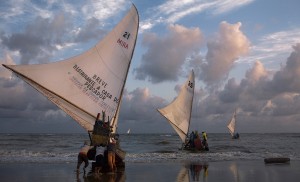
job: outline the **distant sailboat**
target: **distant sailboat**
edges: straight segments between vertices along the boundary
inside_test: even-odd
[[[228,124],[227,127],[233,139],[238,139],[239,137],[239,133],[235,133],[236,123],[236,109],[233,114],[231,119]]]
[[[80,124],[91,136],[93,145],[97,141],[96,134],[93,133],[95,121],[98,113],[103,111],[108,118],[112,133],[115,134],[117,129],[118,118],[122,96],[130,65],[137,39],[139,23],[139,17],[136,7],[133,5],[129,11],[114,29],[110,32],[99,42],[94,47],[79,55],[65,60],[46,64],[24,65],[3,65],[41,93]],[[125,154],[124,155],[119,157],[124,158]]]
[[[187,141],[189,136],[188,135],[190,123],[192,108],[194,92],[195,82],[194,73],[192,70],[191,72],[188,79],[185,83],[179,94],[175,100],[171,103],[165,107],[161,109],[158,109],[158,112],[168,120],[168,121],[179,136],[183,144],[183,146],[185,145]]]
[[[130,129],[128,129],[127,134],[130,134]]]

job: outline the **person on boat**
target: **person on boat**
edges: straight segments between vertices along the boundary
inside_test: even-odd
[[[233,137],[234,139],[238,139],[239,137],[239,133],[235,133]]]
[[[202,134],[203,139],[202,142],[203,145],[205,150],[208,151],[209,151],[208,143],[207,139],[207,135],[205,131],[203,131]]]
[[[115,158],[116,146],[116,141],[114,137],[114,136],[111,135],[109,139],[109,142],[107,147],[108,155],[108,164],[111,172],[115,172],[116,170]]]
[[[197,131],[195,133],[194,145],[195,149],[200,150],[204,149],[203,148],[203,146],[199,135]]]
[[[90,146],[88,141],[85,141],[83,146],[82,146],[78,155],[77,168],[77,172],[79,172],[79,169],[82,163],[84,162],[85,164],[83,169],[85,173],[85,168],[88,167],[89,163],[88,161],[88,157],[87,155],[88,151],[94,147],[95,146]]]
[[[205,131],[202,132],[203,141],[205,141],[206,143],[207,139],[207,135]]]
[[[192,133],[190,135],[190,140],[189,144],[190,142],[190,147],[193,148],[194,148],[195,145],[194,144],[195,134],[193,130]]]
[[[188,134],[187,139],[186,137],[185,141],[183,145],[183,149],[184,147],[186,149],[191,147],[192,140],[192,136],[191,138],[192,134]]]

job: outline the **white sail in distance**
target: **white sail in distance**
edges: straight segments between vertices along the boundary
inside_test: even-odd
[[[184,143],[188,133],[189,128],[192,109],[193,100],[195,83],[194,73],[192,69],[188,79],[183,86],[179,94],[176,99],[167,106],[163,108],[158,110],[169,122],[181,139],[183,143]]]
[[[228,128],[231,135],[232,136],[234,136],[236,121],[236,111],[234,111],[233,115],[227,126],[227,128]]]
[[[134,4],[122,20],[99,42],[92,48],[77,56],[68,59],[47,64],[23,65],[2,65],[12,71],[18,76],[41,93],[69,115],[88,131],[92,130],[98,113],[105,111],[106,115],[112,120],[118,112],[119,106],[134,50],[138,33],[139,21],[139,16],[136,8]]]

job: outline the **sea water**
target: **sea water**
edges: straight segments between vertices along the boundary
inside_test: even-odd
[[[191,152],[180,150],[181,144],[179,137],[175,134],[120,134],[120,143],[121,147],[126,153],[125,162],[178,162],[191,161],[202,162],[223,161],[260,160],[270,157],[288,157],[292,160],[300,160],[300,135],[299,133],[253,134],[240,133],[240,139],[231,139],[230,134],[220,133],[208,133],[209,152]],[[39,163],[68,162],[77,162],[77,155],[84,141],[89,140],[88,134],[0,134],[0,163],[29,162]]]

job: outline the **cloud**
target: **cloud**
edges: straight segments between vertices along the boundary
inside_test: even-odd
[[[151,95],[148,88],[137,88],[131,92],[125,91],[123,96],[120,115],[118,126],[120,128],[119,132],[126,132],[129,127],[132,132],[148,132],[152,133],[163,132],[168,132],[172,131],[170,126],[169,126],[168,122],[164,121],[165,119],[158,113],[157,109],[165,106],[167,103],[165,99],[155,96]]]
[[[81,9],[84,15],[84,17],[87,17],[87,19],[94,18],[92,17],[96,18],[101,21],[105,20],[112,17],[113,16],[115,16],[116,12],[119,12],[124,10],[128,8],[129,7],[124,5],[128,4],[130,3],[126,0],[119,0],[117,1],[91,1],[90,3],[86,3],[86,1],[83,1],[82,7],[78,7],[80,11],[80,9]]]
[[[249,49],[250,43],[246,36],[240,31],[241,23],[240,22],[235,24],[230,24],[226,22],[221,22],[220,26],[219,33],[207,43],[207,47],[208,51],[206,55],[206,63],[201,65],[202,71],[200,78],[206,83],[208,87],[214,87],[227,78],[229,72],[233,66],[234,62],[241,56],[246,54]]]
[[[264,68],[263,64],[259,61],[256,61],[253,67],[254,68],[252,68],[246,72],[246,75],[245,75],[248,80],[250,80],[251,83],[255,83],[259,81],[261,79],[268,77],[268,71]]]
[[[288,58],[286,64],[286,66],[284,67],[279,71],[275,73],[274,78],[272,84],[272,90],[274,90],[278,92],[300,92],[300,80],[298,79],[300,76],[300,43],[292,47],[294,50]]]
[[[100,40],[107,32],[100,28],[98,27],[102,27],[100,25],[101,22],[97,19],[93,17],[89,19],[88,19],[86,23],[83,28],[78,28],[76,32],[75,30],[76,35],[75,36],[75,42],[86,42],[90,40]]]
[[[4,60],[1,60],[0,58],[0,78],[11,79],[12,77],[12,73],[2,66],[2,64],[12,65],[16,64],[15,63],[11,57],[7,52],[5,55],[5,56]]]
[[[147,48],[147,52],[143,54],[140,67],[134,69],[135,78],[141,80],[147,79],[153,83],[157,83],[168,80],[172,81],[176,81],[182,70],[182,66],[185,62],[188,56],[195,54],[195,52],[198,52],[202,43],[202,34],[199,28],[187,28],[183,26],[179,25],[169,25],[169,32],[167,36],[161,38],[154,34],[150,34],[148,33],[144,34],[143,45]]]
[[[157,12],[147,19],[141,22],[141,33],[148,29],[152,28],[158,24],[162,23],[169,24],[174,24],[186,17],[191,15],[204,12],[208,12],[208,14],[217,15],[225,13],[242,7],[248,5],[255,0],[238,1],[240,0],[216,0],[207,2],[202,0],[187,1],[175,0],[171,0],[164,3],[153,9],[153,12]]]
[[[160,106],[165,103],[165,100],[159,97],[150,95],[149,90],[148,88],[137,88],[131,92],[125,92],[124,97],[123,95],[122,103],[121,116],[123,120],[140,120],[138,121],[147,120],[151,120],[156,113],[157,113],[156,109]]]
[[[53,133],[62,132],[78,132],[83,131],[75,121],[71,121],[70,117],[63,113],[59,108],[49,101],[39,93],[20,79],[14,77],[10,78],[0,77],[0,117],[1,123],[0,132],[19,132],[24,133],[55,132]],[[1,69],[0,75],[3,71]]]
[[[293,51],[291,45],[294,45],[300,42],[300,29],[298,28],[294,28],[294,29],[276,32],[265,35],[260,38],[256,44],[251,46],[250,48],[249,55],[238,60],[238,62],[249,63],[251,63],[256,60],[264,60],[264,62],[275,62],[277,63],[279,59],[284,59],[288,56],[289,52]]]
[[[298,124],[300,105],[300,84],[297,78],[299,78],[300,62],[300,43],[292,47],[294,50],[287,59],[286,65],[276,72],[272,72],[267,70],[260,61],[256,61],[250,69],[245,73],[245,77],[239,83],[233,78],[229,79],[222,90],[211,93],[207,93],[205,97],[199,102],[197,111],[202,110],[201,114],[197,116],[197,120],[202,120],[201,125],[210,129],[213,127],[221,124],[225,126],[231,114],[236,108],[240,108],[240,111],[238,115],[239,127],[248,132],[260,132],[264,130],[266,132],[274,132],[283,131],[290,132],[296,130],[288,127],[291,125],[297,126]],[[259,130],[254,126],[260,126],[261,130]]]
[[[220,14],[225,13],[250,4],[251,3],[255,1],[256,0],[246,0],[242,1],[238,0],[219,0],[213,5],[215,6],[211,8],[214,9],[213,14]]]
[[[91,40],[93,44],[107,33],[102,29],[107,23],[109,27],[116,24],[110,20],[108,24],[106,21],[107,19],[115,16],[115,12],[121,12],[129,7],[124,5],[130,3],[124,0],[116,2],[96,2],[92,1],[88,2],[82,1],[73,2],[65,1],[64,2],[50,1],[45,3],[25,2],[13,2],[5,3],[6,8],[1,13],[5,14],[0,20],[4,22],[1,26],[0,39],[0,46],[7,50],[9,52],[17,51],[20,55],[14,57],[17,63],[25,64],[34,63],[44,63],[49,62],[50,57],[53,57],[57,51],[66,48],[76,47],[77,43],[90,43]],[[68,48],[63,51],[67,52]],[[117,21],[120,20],[119,16]]]
[[[69,26],[68,20],[66,20],[64,15],[58,14],[52,19],[37,17],[34,22],[28,25],[23,33],[14,33],[10,35],[2,35],[1,37],[2,45],[6,47],[9,51],[18,51],[21,57],[20,60],[21,64],[35,63],[39,62],[43,62],[43,63],[47,62],[52,54],[52,52],[56,50],[56,44],[62,44],[64,35],[67,31]]]

